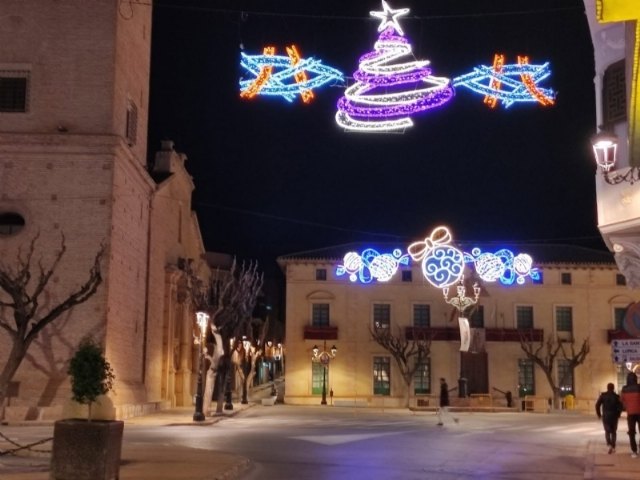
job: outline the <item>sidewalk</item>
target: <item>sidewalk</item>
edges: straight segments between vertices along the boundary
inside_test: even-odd
[[[607,448],[604,443],[604,437],[601,442],[595,441],[590,441],[588,445],[586,458],[584,480],[636,480],[640,478],[640,458],[631,458],[631,453],[627,436],[623,431],[623,436],[618,432],[617,453],[609,455],[607,452]]]
[[[226,411],[220,416],[208,417],[203,422],[192,422],[193,408],[177,408],[125,420],[125,437],[123,441],[120,474],[120,480],[230,480],[236,478],[250,466],[249,460],[237,455],[207,450],[186,448],[159,444],[150,449],[147,445],[138,445],[126,441],[126,425],[168,426],[175,425],[192,425],[199,428],[209,426],[225,418],[232,416],[257,404],[255,401],[248,404],[234,404],[233,411]],[[50,455],[29,456],[20,454],[20,456],[0,455],[0,480],[49,480],[49,471]],[[39,447],[50,450],[51,446],[50,442]]]

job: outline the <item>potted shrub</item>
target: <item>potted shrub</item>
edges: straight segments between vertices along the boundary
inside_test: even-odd
[[[97,420],[92,418],[92,407],[99,397],[112,390],[115,377],[111,367],[104,357],[101,347],[91,338],[86,338],[80,344],[70,363],[68,371],[71,378],[72,400],[88,406],[88,414],[86,419],[71,418],[55,422],[51,468],[51,480],[116,480],[119,476],[119,470],[124,422],[112,420]]]

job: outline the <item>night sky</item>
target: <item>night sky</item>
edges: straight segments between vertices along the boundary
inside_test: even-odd
[[[276,256],[357,241],[397,241],[400,247],[423,237],[437,225],[448,224],[456,240],[561,243],[604,248],[597,227],[594,179],[595,167],[589,139],[595,131],[593,51],[582,0],[507,0],[389,1],[391,8],[409,7],[412,11],[399,19],[417,59],[430,60],[434,75],[452,78],[471,71],[475,65],[491,65],[496,51],[506,55],[506,63],[516,63],[517,54],[528,54],[531,63],[551,62],[552,74],[542,85],[557,91],[556,106],[547,108],[531,103],[488,109],[479,95],[460,87],[448,105],[413,117],[414,125],[403,134],[346,133],[333,120],[343,87],[323,87],[310,105],[278,99],[239,99],[240,51],[258,55],[265,45],[274,45],[283,56],[287,45],[296,44],[303,57],[314,56],[352,78],[360,56],[373,50],[379,22],[368,13],[381,8],[381,1],[281,1],[156,0],[154,9],[149,150],[150,160],[164,138],[175,141],[175,149],[188,155],[186,166],[196,185],[193,201],[207,249],[260,259],[268,271]]]

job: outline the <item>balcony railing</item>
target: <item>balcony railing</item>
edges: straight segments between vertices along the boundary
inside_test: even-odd
[[[338,328],[335,326],[305,326],[303,335],[305,340],[338,340]]]
[[[631,339],[635,338],[628,333],[624,330],[613,329],[609,329],[608,331],[607,329],[607,340],[609,344],[613,340],[620,340]]]
[[[485,341],[512,342],[519,342],[522,335],[526,341],[541,341],[544,337],[544,329],[513,329],[491,328],[485,328]],[[459,328],[455,327],[405,327],[405,335],[407,340],[432,339],[432,341],[460,341],[460,335]]]

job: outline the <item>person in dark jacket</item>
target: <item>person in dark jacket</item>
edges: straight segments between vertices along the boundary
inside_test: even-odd
[[[628,432],[630,443],[630,447],[632,451],[631,458],[637,458],[638,448],[635,437],[636,433],[636,425],[640,425],[640,385],[638,385],[636,373],[632,372],[627,375],[627,385],[622,388],[621,397],[624,408],[627,414]]]
[[[444,378],[440,378],[440,402],[439,408],[437,412],[438,418],[437,426],[443,426],[443,416],[446,414],[451,416],[448,409],[449,407],[449,395],[448,386]],[[458,418],[452,417],[455,423],[458,423]]]
[[[609,448],[608,453],[610,454],[615,453],[617,432],[618,420],[621,414],[623,406],[619,395],[614,392],[614,383],[608,383],[606,392],[601,393],[596,403],[595,408],[598,418],[602,420],[605,433],[605,437],[606,443]]]

